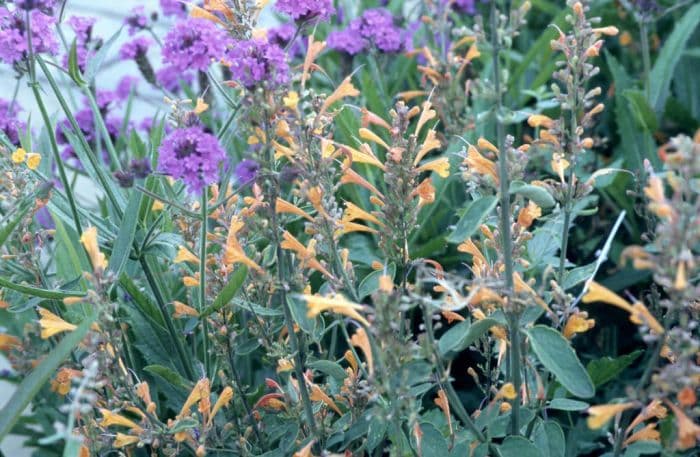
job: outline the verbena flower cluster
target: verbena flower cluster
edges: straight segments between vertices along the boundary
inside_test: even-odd
[[[389,10],[381,8],[365,10],[361,17],[352,20],[344,30],[334,32],[329,35],[328,40],[329,47],[354,55],[366,50],[369,46],[374,46],[381,51],[390,53],[401,51],[405,40],[403,30],[396,25],[394,16]]]

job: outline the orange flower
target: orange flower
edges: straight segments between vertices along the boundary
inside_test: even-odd
[[[521,209],[518,215],[517,224],[524,228],[529,228],[535,220],[542,216],[542,211],[540,207],[532,201],[529,201],[527,207]]]
[[[289,202],[280,198],[277,198],[276,205],[276,213],[284,213],[293,214],[304,218],[313,223],[313,218],[307,213],[301,209]]]
[[[359,328],[353,335],[350,340],[353,346],[358,347],[362,350],[364,354],[367,361],[368,366],[370,375],[374,373],[373,357],[371,345],[368,336],[366,332],[363,328]]]
[[[634,407],[636,403],[628,402],[629,403],[615,404],[608,404],[589,407],[588,410],[589,415],[587,419],[587,424],[589,428],[593,430],[602,428],[606,424],[616,415]]]
[[[200,315],[197,310],[189,306],[184,303],[177,301],[173,301],[174,311],[173,317],[177,318],[186,317],[196,317]]]
[[[589,330],[595,326],[595,319],[588,319],[588,314],[585,312],[576,312],[570,316],[566,323],[562,333],[565,338],[571,339],[575,334],[579,333],[583,333]]]
[[[657,423],[651,423],[646,425],[640,430],[636,432],[627,438],[624,442],[624,446],[627,446],[637,441],[660,441],[660,432],[656,429]]]
[[[421,182],[414,190],[411,194],[411,196],[419,196],[419,201],[418,206],[422,207],[435,201],[435,189],[432,183],[432,178],[428,177]]]
[[[311,384],[310,400],[314,401],[318,401],[322,402],[329,407],[335,411],[339,416],[343,415],[341,411],[336,404],[319,386],[315,384]]]
[[[107,409],[102,408],[98,409],[103,417],[99,424],[102,427],[107,427],[115,425],[127,427],[135,432],[140,433],[143,431],[143,428],[133,421],[125,417],[118,414],[114,413]]]
[[[500,183],[496,164],[492,161],[486,158],[480,153],[476,147],[470,145],[468,149],[468,153],[464,163],[474,172],[486,176],[491,176],[496,184]]]
[[[378,218],[351,202],[346,202],[344,213],[342,219],[344,221],[353,221],[358,219],[373,223],[379,225],[383,227],[384,225]]]
[[[528,119],[528,123],[531,127],[535,128],[539,127],[543,127],[548,129],[552,127],[553,123],[553,120],[547,116],[539,114],[532,114]]]
[[[325,311],[329,311],[347,316],[356,320],[368,327],[370,326],[369,322],[357,311],[364,310],[363,306],[349,301],[339,294],[330,296],[306,295],[300,296],[307,301],[308,310],[307,317],[314,317]]]
[[[361,94],[353,85],[351,81],[351,76],[347,76],[341,83],[331,95],[327,97],[322,106],[319,114],[323,114],[329,109],[331,105],[340,100],[346,97],[355,97]]]
[[[184,246],[180,246],[177,254],[173,261],[175,263],[183,263],[187,262],[195,264],[199,264],[199,258],[192,253]]]
[[[441,143],[436,137],[436,133],[434,129],[430,129],[421,147],[414,160],[413,165],[415,166],[430,152],[441,147]]]
[[[141,440],[138,436],[134,436],[121,433],[117,433],[115,438],[112,444],[114,448],[121,448],[132,445],[137,443]]]
[[[80,240],[88,254],[90,258],[92,265],[95,270],[103,270],[107,268],[107,261],[105,255],[100,251],[97,236],[97,231],[96,227],[92,226],[83,231]]]
[[[14,347],[18,347],[21,345],[21,341],[15,336],[3,333],[0,333],[0,351],[4,352],[8,351]]]
[[[359,128],[359,135],[363,140],[372,142],[381,146],[386,150],[390,149],[389,145],[380,137],[373,132],[367,128]]]
[[[630,313],[630,320],[636,324],[640,325],[645,324],[655,333],[659,335],[665,332],[663,327],[653,315],[649,311],[643,303],[637,302],[631,305],[624,299],[608,289],[594,281],[590,281],[588,291],[584,296],[582,300],[584,303],[601,302],[615,306],[624,310]]]
[[[308,247],[305,246],[288,231],[284,231],[283,236],[283,240],[280,245],[282,249],[294,251],[299,257],[301,261],[302,267],[307,267],[318,271],[330,278],[332,278],[332,274],[324,267],[320,263],[315,257],[315,247],[314,249],[315,240],[311,240]]]
[[[505,384],[500,388],[495,397],[496,400],[500,399],[513,400],[517,398],[517,393],[515,388],[513,384],[509,382]]]
[[[55,314],[44,308],[39,308],[38,311],[41,317],[39,324],[41,328],[41,339],[47,339],[61,332],[76,330],[77,326],[67,322]]]
[[[676,419],[677,437],[676,445],[679,449],[684,450],[692,448],[696,446],[698,440],[700,440],[700,427],[678,407],[670,402],[666,401],[666,403],[673,412]]]
[[[443,178],[448,178],[450,171],[450,166],[449,161],[447,157],[443,157],[424,164],[417,168],[418,172],[430,171],[434,172]]]
[[[65,367],[59,370],[54,378],[50,383],[50,387],[51,391],[55,392],[64,397],[70,390],[72,382],[72,379],[81,376],[83,372]]]
[[[437,114],[435,110],[431,109],[432,105],[429,100],[422,103],[422,110],[418,121],[416,126],[415,133],[417,135],[419,134],[425,124],[429,121],[435,118]]]
[[[439,389],[437,394],[437,398],[434,399],[434,402],[443,412],[447,421],[451,435],[453,433],[452,422],[451,418],[449,402],[446,394],[443,389]]]

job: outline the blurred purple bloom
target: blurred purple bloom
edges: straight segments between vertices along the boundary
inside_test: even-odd
[[[120,58],[124,60],[134,60],[140,57],[145,56],[152,42],[150,39],[143,37],[138,37],[123,44],[119,52]]]
[[[10,64],[23,60],[27,56],[28,48],[27,26],[24,13],[17,10],[13,12],[4,7],[0,7],[0,60]],[[58,42],[54,34],[55,19],[37,10],[30,10],[30,17],[33,52],[55,54],[58,50]]]
[[[383,8],[372,8],[364,11],[363,15],[351,21],[345,30],[333,32],[329,35],[327,42],[329,47],[353,55],[358,53],[373,44],[380,50],[384,52],[400,52],[405,41],[405,32],[397,26],[391,12]]]
[[[275,7],[277,11],[281,12],[290,16],[296,21],[302,22],[317,19],[321,21],[327,21],[335,11],[332,0],[278,0]]]
[[[297,28],[293,23],[285,23],[267,30],[267,38],[269,42],[278,46],[283,49],[287,48],[288,55],[292,57],[304,56],[306,47],[303,40],[297,37],[294,43],[290,45],[291,41],[295,37]]]
[[[145,14],[144,8],[143,6],[139,6],[132,9],[129,14],[125,19],[125,23],[128,27],[128,32],[131,37],[138,32],[147,28],[148,24],[148,20]]]
[[[272,88],[285,84],[289,81],[289,68],[284,51],[278,46],[263,39],[253,39],[238,41],[227,54],[227,61],[234,79],[250,90],[258,84],[263,84]]]
[[[464,12],[468,14],[476,14],[476,0],[455,0],[453,6],[457,10]]]
[[[238,185],[245,185],[250,183],[255,180],[260,169],[259,163],[251,159],[245,159],[237,164],[234,172],[237,179]]]
[[[160,4],[162,12],[166,16],[175,16],[181,18],[187,17],[186,7],[183,1],[177,0],[160,0]]]
[[[115,91],[116,98],[121,101],[128,99],[132,91],[135,90],[139,82],[139,78],[127,75],[123,77],[119,82]]]
[[[210,65],[212,61],[222,58],[230,41],[228,34],[210,21],[197,18],[191,18],[174,25],[164,39],[163,56],[163,61],[171,65],[178,71],[183,71],[191,69],[205,71]]]
[[[46,206],[42,206],[35,214],[35,218],[37,223],[43,228],[49,230],[55,228],[55,223],[51,215],[51,214]]]
[[[180,83],[181,81],[187,84],[192,84],[194,77],[191,72],[181,71],[173,66],[164,66],[156,72],[156,79],[159,85],[169,92],[178,92],[181,88]]]
[[[0,131],[6,135],[12,144],[16,145],[19,144],[19,134],[26,128],[26,124],[18,120],[19,113],[23,109],[15,102],[12,106],[9,100],[0,99]]]
[[[72,28],[75,33],[77,41],[82,44],[84,44],[90,41],[93,28],[96,21],[97,20],[93,17],[75,16],[71,16],[65,22]]]
[[[56,3],[56,0],[14,0],[13,4],[15,4],[17,8],[25,10],[31,10],[36,9],[51,14],[54,7]]]
[[[215,136],[205,132],[200,126],[187,127],[189,128],[176,129],[165,138],[159,149],[159,163],[158,170],[177,179],[182,179],[191,193],[200,193],[203,188],[215,182],[219,175],[219,167],[225,159],[226,154]]]

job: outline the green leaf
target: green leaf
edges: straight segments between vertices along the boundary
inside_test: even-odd
[[[287,302],[294,320],[304,332],[313,335],[316,329],[316,319],[308,317],[308,309],[306,301],[301,298],[296,298],[291,296],[287,296]]]
[[[396,270],[396,265],[392,263],[387,266],[386,269],[377,270],[370,273],[363,279],[359,286],[358,291],[359,299],[361,300],[375,292],[379,287],[379,281],[380,277],[386,274],[387,275],[394,279]]]
[[[200,313],[200,318],[204,318],[226,306],[233,298],[243,284],[247,276],[248,270],[246,266],[241,265],[237,269],[231,276],[230,280],[217,296],[212,304]]]
[[[559,382],[570,392],[574,395],[583,398],[591,398],[595,393],[595,387],[590,377],[567,340],[557,331],[547,326],[539,325],[525,331],[527,332],[533,350],[544,367],[554,374]]]
[[[180,389],[187,391],[191,388],[191,384],[187,381],[179,374],[173,370],[167,367],[160,365],[150,365],[145,367],[144,366],[144,371],[160,377],[166,381],[170,384]]]
[[[662,48],[654,64],[653,68],[649,77],[650,81],[650,98],[649,102],[656,112],[661,112],[665,105],[666,100],[669,94],[671,83],[675,69],[683,54],[682,51],[700,23],[700,4],[696,4],[686,12],[680,21],[676,22],[673,31]]]
[[[559,410],[564,411],[581,411],[586,409],[590,406],[588,403],[576,400],[565,398],[556,398],[551,401],[547,407],[549,409]]]
[[[553,197],[545,188],[538,186],[525,183],[521,181],[514,181],[510,183],[509,192],[511,194],[520,194],[532,201],[539,206],[543,208],[552,208],[556,203]]]
[[[638,350],[629,354],[615,358],[609,357],[605,357],[589,362],[587,366],[587,370],[595,386],[599,387],[620,375],[623,371],[635,361],[643,352],[642,350]]]
[[[0,287],[11,289],[24,294],[47,299],[62,300],[69,297],[82,297],[86,295],[83,291],[71,291],[51,290],[18,284],[12,282],[3,277],[0,277]]]
[[[308,363],[307,362],[307,366],[315,370],[319,371],[340,381],[343,381],[347,376],[347,374],[343,368],[338,363],[327,360],[319,360]]]
[[[144,194],[140,192],[132,192],[122,219],[118,234],[113,246],[108,266],[107,271],[113,273],[117,278],[121,273],[129,258],[131,251],[138,224],[138,213]]]
[[[597,266],[597,262],[593,262],[589,264],[570,270],[566,273],[564,278],[563,285],[564,290],[570,289],[583,282],[587,280],[595,273]]]
[[[23,219],[32,206],[25,204],[20,204],[21,206],[13,216],[0,230],[0,248],[2,246],[18,225]]]
[[[195,419],[191,417],[186,417],[176,421],[169,429],[169,433],[173,434],[191,429],[200,426],[200,422]]]
[[[638,124],[642,128],[646,131],[653,132],[658,128],[658,122],[655,114],[652,108],[649,104],[643,91],[629,89],[622,92],[623,97],[626,98]]]
[[[84,86],[86,83],[81,74],[78,62],[77,51],[77,40],[74,39],[69,51],[68,64],[68,71],[69,75],[74,82],[79,86]]]
[[[566,452],[566,444],[564,432],[557,422],[550,420],[548,421],[540,422],[536,427],[533,434],[533,440],[538,449],[540,449],[544,457],[564,457]]]
[[[95,317],[89,315],[75,330],[66,334],[61,340],[42,361],[21,383],[6,405],[0,412],[0,442],[8,434],[23,412],[51,376],[72,351],[82,340],[89,330]]]
[[[486,318],[475,322],[472,324],[467,320],[463,321],[447,330],[438,341],[438,349],[443,356],[449,352],[458,352],[468,347],[472,344],[485,333],[494,325],[499,325],[498,321],[490,318]]]
[[[519,436],[508,436],[498,448],[502,457],[543,457],[544,455],[531,441]]]
[[[422,423],[420,426],[422,432],[421,447],[421,455],[425,457],[441,457],[449,455],[449,448],[447,440],[443,436],[440,431],[436,429],[434,425],[430,423]]]
[[[471,237],[473,233],[477,230],[486,218],[493,210],[497,204],[498,200],[496,196],[486,196],[472,201],[467,207],[462,217],[461,217],[454,230],[447,239],[451,243],[460,243]]]

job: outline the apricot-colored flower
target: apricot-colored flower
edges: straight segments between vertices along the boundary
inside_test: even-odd
[[[532,114],[528,119],[528,123],[531,127],[535,128],[539,127],[543,127],[548,129],[552,127],[553,123],[553,120],[547,116],[539,114]]]
[[[173,261],[175,263],[183,263],[187,262],[195,264],[199,264],[199,258],[191,252],[184,246],[180,246],[177,254]]]
[[[588,410],[589,415],[587,419],[587,424],[589,428],[594,430],[602,428],[606,424],[616,415],[634,407],[636,403],[630,402],[619,404],[607,404],[589,407]]]
[[[500,399],[513,400],[517,397],[517,393],[515,388],[513,384],[509,382],[505,384],[500,388],[495,397],[496,400]]]
[[[24,162],[26,159],[26,151],[22,148],[18,148],[12,153],[11,158],[12,162],[16,164],[20,164]]]
[[[496,164],[492,161],[486,158],[480,153],[476,147],[470,145],[467,152],[467,156],[464,161],[464,164],[473,172],[486,176],[491,176],[496,184],[500,183]]]
[[[353,221],[358,219],[373,223],[379,225],[383,227],[384,225],[377,217],[368,212],[351,202],[346,202],[344,213],[342,219],[344,221]]]
[[[417,135],[419,134],[425,124],[429,121],[435,118],[437,114],[435,110],[431,109],[432,104],[429,100],[422,103],[422,110],[416,126],[415,133]]]
[[[363,127],[359,129],[359,135],[363,140],[372,142],[381,146],[386,150],[390,149],[390,147],[384,140],[369,129]]]
[[[210,383],[208,378],[202,378],[197,382],[184,403],[179,414],[175,417],[179,420],[189,414],[191,407],[201,400],[203,398],[209,398],[210,392]]]
[[[121,448],[135,444],[141,440],[138,436],[129,435],[122,433],[117,433],[115,438],[112,444],[114,448]]]
[[[67,395],[71,388],[72,383],[72,379],[82,376],[82,372],[71,368],[63,367],[57,372],[55,377],[50,381],[50,387],[51,391],[55,392],[62,396]]]
[[[347,316],[360,322],[369,328],[369,323],[358,311],[363,310],[364,306],[351,302],[341,295],[322,296],[316,295],[307,295],[300,296],[307,301],[308,310],[307,317],[314,317],[325,311],[329,311]]]
[[[586,332],[595,326],[595,319],[588,319],[588,313],[584,312],[576,312],[570,316],[565,325],[562,333],[565,338],[571,339],[574,335],[578,333],[582,333]]]
[[[173,317],[177,318],[186,317],[196,317],[200,315],[197,310],[179,301],[173,301],[174,311]]]
[[[623,441],[624,446],[627,446],[637,441],[660,441],[660,432],[656,429],[657,423],[649,423],[651,424],[646,424],[643,428],[634,433]]]
[[[630,313],[630,320],[636,324],[640,325],[645,324],[655,333],[661,335],[664,331],[663,327],[658,321],[649,311],[642,302],[637,302],[631,305],[624,299],[610,290],[592,280],[588,286],[588,291],[582,299],[584,303],[601,302],[615,306],[624,310]]]
[[[89,256],[93,267],[96,270],[103,270],[107,268],[107,261],[105,255],[99,250],[99,246],[97,236],[98,235],[96,227],[92,226],[83,231],[80,240]]]
[[[107,427],[115,425],[127,427],[135,432],[140,433],[144,430],[142,427],[133,421],[119,414],[111,412],[109,409],[100,408],[99,411],[103,417],[99,425],[102,427]]]
[[[8,351],[14,347],[18,347],[21,345],[21,341],[15,336],[3,333],[0,333],[0,351],[4,352]]]
[[[44,308],[39,308],[38,311],[41,317],[39,324],[41,328],[41,339],[47,339],[61,332],[76,330],[77,326],[67,322],[52,312]]]
[[[367,362],[370,375],[373,374],[374,370],[373,358],[372,349],[367,332],[363,328],[359,328],[353,335],[350,340],[353,346],[360,348],[364,354],[365,358]]]
[[[496,154],[500,154],[498,148],[489,141],[481,137],[477,140],[477,144],[479,148],[488,150]]]
[[[28,153],[26,159],[26,163],[28,168],[32,170],[36,170],[39,166],[41,162],[42,156],[38,153],[33,153]]]
[[[342,411],[338,408],[337,404],[333,401],[331,397],[326,394],[319,386],[315,384],[311,384],[310,400],[314,401],[318,401],[322,402],[326,405],[332,409],[340,416],[343,416]]]
[[[448,178],[450,170],[450,166],[449,161],[447,157],[443,157],[424,164],[417,168],[418,172],[430,171],[434,172],[443,178]]]
[[[282,249],[294,251],[297,254],[301,261],[302,266],[316,270],[320,272],[328,277],[332,278],[332,274],[316,259],[315,249],[314,245],[316,240],[311,240],[308,247],[303,245],[300,241],[287,231],[284,231],[283,236],[283,240],[280,245]]]
[[[532,201],[529,201],[527,207],[521,209],[518,215],[517,222],[521,227],[525,228],[529,228],[535,220],[542,216],[542,211],[540,207]]]
[[[347,76],[341,83],[331,95],[327,97],[322,106],[320,110],[320,114],[324,114],[328,110],[331,105],[340,100],[347,97],[355,97],[361,94],[354,86],[351,81],[351,76]]]
[[[208,421],[207,426],[211,426],[212,421],[220,409],[227,407],[231,401],[233,397],[234,391],[230,386],[226,386],[222,391],[219,396],[211,411]]]
[[[683,410],[666,400],[666,403],[673,412],[676,420],[677,436],[677,440],[676,445],[679,449],[684,450],[695,447],[700,439],[700,426],[694,423],[694,421],[685,414]]]
[[[276,213],[284,213],[293,214],[302,217],[308,221],[313,222],[313,218],[307,213],[303,210],[289,202],[280,198],[277,198],[276,205]]]

